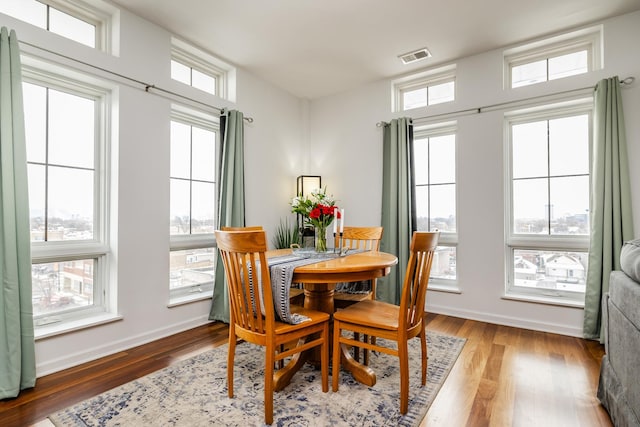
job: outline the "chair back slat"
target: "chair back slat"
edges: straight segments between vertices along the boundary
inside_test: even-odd
[[[274,318],[274,312],[270,280],[270,275],[265,253],[267,249],[265,232],[260,230],[251,230],[247,231],[215,231],[216,241],[224,265],[228,288],[231,318],[231,322],[247,330],[259,333],[266,334],[268,330],[273,330]]]
[[[343,237],[342,248],[348,248],[354,250],[362,250],[379,251],[380,243],[383,232],[383,227],[380,226],[376,227],[344,227],[343,232]],[[340,236],[336,236],[336,244],[339,244],[338,240]]]
[[[410,250],[410,255],[406,271],[401,298],[400,311],[401,315],[400,324],[400,329],[410,328],[419,324],[422,318],[424,310],[431,267],[437,246],[439,236],[439,232],[414,232],[411,243]]]

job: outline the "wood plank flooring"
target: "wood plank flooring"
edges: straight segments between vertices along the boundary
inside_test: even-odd
[[[441,315],[427,314],[427,329],[467,338],[467,342],[457,362],[420,426],[506,426],[583,427],[612,426],[608,415],[596,398],[600,362],[605,349],[596,342],[552,334],[496,325]],[[0,400],[0,427],[31,426],[41,421],[53,412],[199,353],[226,343],[228,330],[226,324],[212,323],[191,330],[38,379],[35,388],[23,391],[17,399]]]

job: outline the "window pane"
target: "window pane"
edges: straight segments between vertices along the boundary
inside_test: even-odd
[[[197,180],[202,180],[211,182],[215,181],[215,132],[196,127],[192,127],[192,161],[193,165],[192,174],[192,179]]]
[[[45,187],[45,166],[28,164],[28,181],[29,201],[30,217],[31,239],[32,242],[45,240],[45,202],[46,198]]]
[[[406,110],[421,107],[427,106],[427,88],[421,88],[416,90],[406,91],[402,92],[403,98],[403,109]]]
[[[46,29],[46,10],[47,6],[35,0],[3,0],[0,3],[0,12],[1,12],[13,17],[44,29]]]
[[[580,115],[571,117],[549,120],[549,151],[550,175],[554,176],[559,175],[589,174],[589,119],[588,115]]]
[[[453,81],[445,83],[431,86],[428,87],[428,104],[431,105],[447,102],[453,101],[455,93],[455,84]]]
[[[584,73],[588,72],[588,54],[587,50],[581,51],[556,57],[552,58],[549,58],[549,80],[552,80],[565,77]]]
[[[90,168],[94,168],[95,120],[95,102],[89,99],[50,89],[49,94],[49,163],[60,165]]]
[[[174,60],[171,60],[171,78],[181,82],[188,85],[191,85],[191,68],[185,65]]]
[[[526,180],[513,180],[513,207],[514,233],[540,234],[548,234],[548,179],[530,179]]]
[[[430,185],[430,214],[431,218],[430,225],[430,229],[436,228],[444,232],[456,232],[456,187],[454,183],[449,185]]]
[[[47,124],[46,115],[46,106],[47,88],[29,83],[23,83],[23,95],[26,145],[27,151],[27,161],[43,163],[46,161],[46,128]]]
[[[71,261],[36,264],[32,264],[32,294],[33,310],[35,316],[90,306],[94,304],[94,281],[95,259],[83,259]]]
[[[588,252],[582,252],[544,251],[530,250],[514,250],[514,282],[515,286],[531,288],[548,289],[581,293],[585,291],[585,280],[588,262]]]
[[[190,179],[191,139],[191,126],[177,122],[171,121],[170,154],[170,176],[176,178]]]
[[[431,278],[450,280],[456,280],[457,277],[456,272],[456,247],[452,247],[438,246],[434,255],[430,275]]]
[[[215,275],[215,248],[202,248],[170,252],[170,290],[194,287],[212,287]]]
[[[91,171],[50,166],[48,180],[48,240],[86,240],[93,239],[94,197],[94,172]]]
[[[416,203],[417,229],[423,231],[430,231],[429,216],[429,187],[425,185],[426,186],[416,186]]]
[[[512,77],[512,86],[513,88],[537,83],[547,81],[547,59],[533,62],[517,66],[512,67],[511,71]]]
[[[429,184],[429,156],[428,145],[429,141],[428,137],[423,139],[416,139],[414,142],[414,177],[416,185]]]
[[[192,86],[196,88],[215,95],[216,91],[216,79],[211,76],[201,72],[195,69],[192,69]]]
[[[94,25],[51,7],[50,7],[49,26],[50,31],[68,38],[90,47],[95,48],[96,34],[96,29]]]
[[[589,175],[583,176],[555,178],[550,179],[551,222],[551,234],[572,235],[578,234],[585,235],[589,235],[589,223],[588,219],[589,205]]]
[[[170,235],[182,235],[190,233],[190,182],[186,180],[174,179],[170,179]]]
[[[547,120],[537,122],[512,125],[512,174],[513,178],[522,178],[548,176]]]
[[[215,228],[215,224],[214,220],[215,216],[215,184],[211,183],[193,182],[192,185],[192,234],[203,233],[213,233]]]
[[[429,168],[430,184],[449,183],[454,183],[456,171],[455,168],[455,135],[445,135],[429,138],[429,151],[430,157]]]

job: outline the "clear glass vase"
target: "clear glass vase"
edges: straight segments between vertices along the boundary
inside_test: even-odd
[[[315,248],[316,252],[321,252],[323,253],[327,251],[326,228],[326,226],[316,226],[315,229]]]

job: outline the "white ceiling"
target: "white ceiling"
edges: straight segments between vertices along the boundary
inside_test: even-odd
[[[244,69],[301,98],[312,99],[340,92],[370,82],[450,62],[456,59],[580,26],[640,9],[640,0],[257,0],[112,0],[117,4],[167,29],[174,34],[207,50],[216,56]],[[397,56],[426,46],[434,57],[404,66]]]

